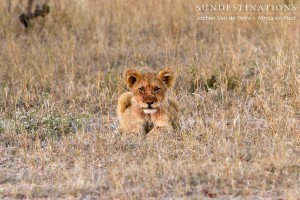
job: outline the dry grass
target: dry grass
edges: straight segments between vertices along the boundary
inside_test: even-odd
[[[17,17],[25,7],[14,5],[9,13],[4,1],[0,2],[0,116],[0,198],[82,198],[86,199],[103,198],[139,199],[144,198],[243,198],[296,199],[300,198],[300,57],[300,21],[288,22],[265,22],[258,21],[234,22],[195,22],[196,15],[195,6],[200,1],[152,1],[116,0],[58,1],[52,0],[50,16],[36,20],[33,28],[26,34]],[[117,136],[116,99],[126,89],[120,74],[127,66],[142,70],[155,70],[163,66],[173,66],[180,73],[173,93],[182,104],[181,131],[173,137],[166,137],[153,141]]]

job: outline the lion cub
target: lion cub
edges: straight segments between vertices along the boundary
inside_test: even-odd
[[[168,96],[167,92],[173,84],[175,79],[175,74],[171,68],[166,68],[157,73],[147,73],[143,74],[137,71],[131,69],[127,70],[124,74],[125,81],[131,92],[126,92],[121,95],[118,100],[117,113],[120,125],[119,126],[119,130],[123,133],[136,133],[147,134],[167,132],[171,131],[178,126],[178,115],[179,108],[176,100]]]

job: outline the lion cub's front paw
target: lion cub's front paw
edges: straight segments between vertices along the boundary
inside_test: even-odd
[[[153,128],[147,135],[147,137],[152,138],[156,138],[170,134],[172,131],[173,130],[172,127],[165,127],[161,126],[157,126]]]

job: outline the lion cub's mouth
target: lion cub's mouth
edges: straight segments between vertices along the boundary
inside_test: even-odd
[[[157,109],[149,108],[147,109],[143,109],[144,113],[147,114],[152,114],[156,113]]]

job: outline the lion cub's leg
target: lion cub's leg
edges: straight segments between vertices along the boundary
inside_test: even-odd
[[[149,135],[154,134],[169,133],[178,128],[178,114],[179,110],[177,101],[175,99],[171,98],[169,98],[167,102],[168,103],[164,105],[165,109],[160,110],[158,113],[154,114],[151,118],[154,124],[154,128],[149,132]]]
[[[172,129],[173,131],[172,122],[169,115],[166,113],[162,112],[152,116],[151,119],[153,122],[154,126],[152,130],[149,133],[150,136],[159,134],[168,133],[172,131]]]
[[[160,119],[158,120],[153,120],[154,122],[154,126],[152,130],[147,134],[151,135],[149,136],[154,135],[168,133],[170,133],[173,129],[173,128],[170,122],[168,121],[170,120]]]

